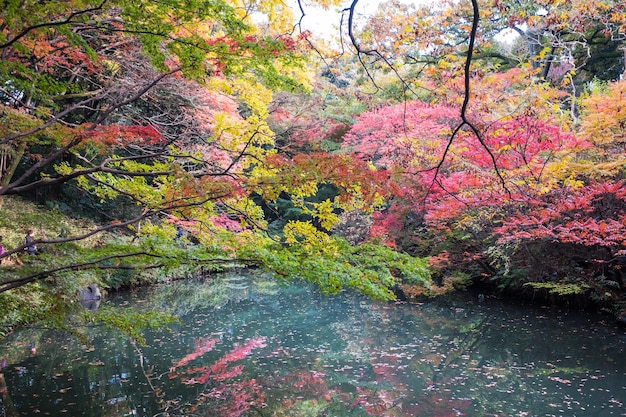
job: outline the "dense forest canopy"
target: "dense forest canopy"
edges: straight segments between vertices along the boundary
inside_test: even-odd
[[[365,17],[355,12],[358,1],[299,1],[293,11],[284,2],[213,0],[142,2],[120,0],[41,2],[8,0],[0,12],[0,193],[3,215],[0,225],[5,250],[0,268],[1,331],[39,321],[62,326],[79,290],[92,282],[109,289],[198,275],[236,265],[265,268],[284,279],[306,279],[330,294],[349,287],[381,299],[428,296],[480,283],[518,294],[539,293],[557,300],[603,308],[618,314],[626,308],[621,266],[626,263],[626,192],[624,188],[626,101],[624,95],[626,5],[619,1],[559,1],[442,0],[431,6],[388,0]],[[336,43],[320,39],[297,24],[313,5],[337,9],[341,20]],[[59,221],[26,213],[25,201],[39,202]],[[25,229],[33,229],[37,255],[26,254]],[[498,35],[507,30],[518,35],[505,41]],[[99,319],[114,323],[114,317],[103,312]]]

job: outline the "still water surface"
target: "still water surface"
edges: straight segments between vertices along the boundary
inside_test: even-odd
[[[419,304],[373,302],[357,294],[347,293],[332,297],[323,296],[307,285],[291,284],[283,286],[265,276],[247,273],[218,276],[202,282],[180,282],[109,298],[106,304],[143,309],[151,307],[177,314],[182,321],[170,330],[146,331],[146,346],[102,328],[86,329],[88,343],[62,333],[46,330],[29,330],[18,333],[0,347],[0,402],[0,416],[291,416],[295,417],[384,416],[438,417],[451,416],[626,416],[626,333],[601,316],[539,308],[507,306],[496,300],[439,301]]]

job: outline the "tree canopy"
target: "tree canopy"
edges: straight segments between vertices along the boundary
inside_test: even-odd
[[[263,267],[286,279],[306,279],[331,294],[351,287],[376,298],[431,295],[483,281],[520,293],[539,291],[621,312],[625,304],[620,266],[625,253],[624,134],[624,4],[618,1],[566,2],[442,1],[433,6],[414,6],[391,0],[365,18],[354,11],[358,2],[298,2],[294,12],[283,1],[162,1],[157,3],[83,0],[63,2],[7,1],[0,15],[0,198],[7,213],[29,199],[74,221],[69,227],[22,215],[0,223],[6,249],[0,269],[0,301],[5,329],[40,319],[58,325],[81,287],[93,282],[110,289],[210,272],[233,266]],[[338,9],[344,20],[338,43],[319,40],[312,32],[299,30],[298,20],[311,4]],[[26,256],[25,229],[35,229],[36,256]],[[518,35],[501,40],[504,30]]]

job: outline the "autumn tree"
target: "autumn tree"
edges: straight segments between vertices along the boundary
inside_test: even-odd
[[[624,154],[626,111],[624,107],[626,103],[626,82],[619,81],[610,83],[597,82],[592,83],[588,91],[581,96],[580,104],[581,110],[581,120],[579,128],[581,134],[593,143],[593,149],[582,159],[577,169],[581,174],[588,178],[600,179],[615,178],[624,178]]]
[[[580,159],[579,153],[589,149],[590,143],[564,128],[560,121],[528,110],[522,114],[505,114],[487,124],[491,117],[476,107],[472,116],[478,119],[475,126],[480,126],[479,137],[474,131],[462,130],[450,141],[453,130],[460,124],[456,107],[416,102],[409,102],[363,114],[345,137],[344,145],[380,169],[385,168],[392,172],[397,192],[392,203],[377,215],[373,229],[373,237],[382,238],[416,254],[438,255],[433,260],[442,259],[450,270],[471,270],[475,275],[496,274],[498,270],[489,254],[490,245],[497,246],[497,234],[494,227],[518,209],[555,190],[579,185],[577,171],[571,163]]]
[[[293,39],[257,35],[235,9],[227,4],[197,3],[183,5],[172,2],[163,4],[155,11],[124,4],[81,4],[52,7],[47,4],[28,8],[17,3],[6,9],[3,19],[2,61],[4,78],[3,101],[3,140],[5,164],[0,194],[16,194],[77,179],[85,185],[106,187],[104,178],[125,178],[128,187],[141,185],[172,174],[183,158],[190,161],[191,141],[178,139],[190,135],[189,117],[181,117],[181,107],[158,108],[165,100],[165,80],[190,79],[188,86],[193,90],[193,83],[214,82],[215,96],[234,93],[249,97],[241,102],[260,102],[246,93],[246,88],[257,88],[264,82],[270,88],[297,88],[289,74],[288,65],[297,61]],[[149,197],[138,190],[127,190],[119,182],[116,187],[108,186],[109,194],[121,194],[139,203],[146,203]],[[221,172],[204,167],[196,176],[209,175],[227,176],[226,166],[222,163]],[[15,171],[25,151],[33,162],[20,171]],[[262,120],[247,130],[261,130],[255,140],[263,142]],[[201,139],[206,141],[206,120],[204,129],[195,129]],[[235,156],[242,150],[232,143],[229,149]],[[160,210],[176,203],[161,200]],[[150,212],[157,210],[153,200]],[[263,109],[250,105],[257,113]],[[286,67],[280,74],[277,65]],[[236,89],[232,81],[239,78]],[[177,158],[173,164],[166,158]]]
[[[64,302],[72,300],[75,289],[93,280],[113,288],[144,280],[190,275],[233,263],[265,267],[285,277],[309,279],[331,294],[347,286],[384,299],[393,297],[390,288],[401,279],[428,286],[428,276],[423,262],[381,247],[349,248],[346,241],[329,233],[343,210],[370,210],[380,203],[387,176],[369,170],[366,163],[350,155],[338,157],[321,152],[311,155],[283,152],[268,122],[270,104],[277,90],[304,93],[310,89],[305,63],[309,45],[306,33],[293,35],[289,12],[282,3],[254,2],[247,9],[227,2],[179,2],[174,0],[149,6],[124,2],[37,4],[10,3],[0,16],[1,80],[2,196],[38,194],[49,199],[59,194],[81,196],[80,204],[66,196],[66,201],[85,212],[99,212],[100,225],[68,236],[63,231],[36,238],[41,255],[5,270],[0,292],[8,311],[27,311],[29,300],[18,298],[34,288],[55,303],[47,321],[61,323]],[[281,224],[280,229],[271,231],[265,209],[285,197],[300,215]],[[3,258],[20,256],[25,244],[14,238]],[[35,320],[25,314],[9,321],[17,323]],[[257,24],[259,14],[267,17],[262,28]],[[322,197],[321,189],[333,191]]]
[[[575,153],[569,161],[564,161],[559,168],[560,172],[569,171],[570,181],[557,183],[546,192],[518,207],[518,210],[505,219],[497,230],[500,246],[494,253],[501,264],[534,272],[529,286],[556,294],[578,296],[587,295],[593,302],[609,304],[621,302],[624,285],[620,260],[626,248],[623,236],[624,215],[623,150],[620,122],[623,118],[621,111],[623,81],[595,86],[581,101],[581,121],[577,135],[587,140],[589,145]]]

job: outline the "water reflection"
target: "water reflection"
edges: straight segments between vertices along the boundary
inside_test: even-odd
[[[15,335],[0,348],[0,358],[7,361],[0,374],[1,415],[104,416],[438,416],[626,416],[626,339],[623,330],[604,324],[600,316],[525,307],[508,307],[489,299],[480,304],[471,300],[417,305],[373,302],[353,293],[329,298],[304,285],[282,286],[265,276],[246,274],[228,274],[202,282],[183,282],[139,291],[105,302],[171,311],[183,320],[170,331],[146,332],[147,346],[138,346],[125,338],[97,328],[87,330],[91,338],[89,346],[60,332],[29,330]],[[32,354],[28,348],[34,343],[38,350]]]

